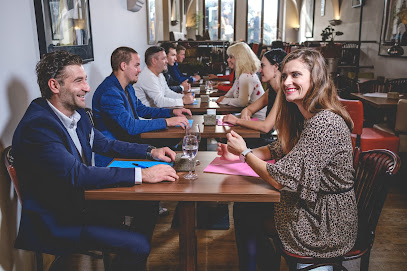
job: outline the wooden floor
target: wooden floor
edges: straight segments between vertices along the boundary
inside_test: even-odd
[[[370,260],[370,271],[396,271],[407,270],[407,185],[401,185],[401,181],[407,182],[407,176],[402,176],[398,182],[393,185],[385,203],[377,229],[376,237]],[[215,271],[237,270],[237,253],[234,238],[233,221],[230,216],[231,226],[229,230],[197,230],[198,242],[198,270],[202,271],[206,270]],[[149,259],[147,269],[152,271],[161,270],[179,270],[178,259],[178,231],[171,229],[172,214],[174,213],[175,203],[171,202],[162,202],[162,205],[169,208],[171,214],[165,217],[161,217],[156,227],[153,239],[152,250]],[[70,266],[69,270],[103,270],[103,266],[102,262],[93,260],[86,256],[74,256],[70,259],[67,259],[67,266]],[[357,260],[346,264],[350,271],[354,271],[359,270],[359,260]],[[284,262],[282,263],[281,270],[288,270]],[[231,204],[229,204],[230,214],[231,215]]]

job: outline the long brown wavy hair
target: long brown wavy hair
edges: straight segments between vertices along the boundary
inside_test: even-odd
[[[303,62],[310,72],[311,76],[310,89],[306,94],[302,102],[303,107],[310,113],[315,114],[323,110],[328,110],[337,114],[343,118],[351,132],[353,128],[353,123],[348,113],[341,103],[338,98],[336,89],[331,79],[327,69],[324,57],[316,50],[306,48],[294,51],[287,55],[281,65],[283,71],[285,66],[291,60],[299,59]],[[288,153],[296,145],[303,130],[304,118],[296,104],[291,102],[286,101],[285,95],[281,95],[281,105],[277,115],[276,125],[279,140],[283,148],[284,153]],[[281,78],[281,88],[284,88],[283,77]]]

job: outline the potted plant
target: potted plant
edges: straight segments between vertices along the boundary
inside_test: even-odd
[[[325,46],[320,47],[320,51],[325,58],[328,66],[328,70],[332,73],[335,73],[337,70],[338,63],[341,56],[342,49],[342,45],[340,44],[335,44],[334,41],[335,37],[338,36],[343,35],[343,32],[339,31],[335,31],[335,29],[331,26],[327,26],[322,32],[321,34],[322,40],[325,44]]]
[[[339,31],[335,31],[335,29],[331,26],[327,26],[326,28],[322,30],[321,37],[322,37],[322,41],[325,42],[325,46],[321,47],[321,52],[325,58],[340,58],[341,54],[341,44],[335,44],[334,41],[335,37],[338,36],[343,35],[343,32]]]

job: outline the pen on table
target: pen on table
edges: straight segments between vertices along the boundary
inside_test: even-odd
[[[147,167],[136,163],[132,163],[133,165],[141,168],[149,168]]]

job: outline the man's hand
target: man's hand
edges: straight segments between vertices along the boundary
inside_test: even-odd
[[[231,132],[227,134],[227,140],[228,151],[236,155],[238,155],[247,149],[246,143],[245,142],[243,138],[238,134],[232,130]]]
[[[170,181],[172,182],[178,179],[179,177],[176,173],[176,171],[171,166],[162,164],[161,164],[148,168],[140,170],[142,171],[142,182],[145,183],[156,183],[164,181]]]
[[[188,119],[184,116],[176,116],[178,117],[174,117],[165,119],[166,122],[168,127],[171,127],[179,125],[180,126],[184,129],[189,125]]]
[[[228,148],[226,144],[218,143],[217,152],[217,154],[221,156],[220,158],[221,160],[234,161],[239,160],[239,156],[233,154],[228,151]]]
[[[235,116],[231,114],[229,114],[223,117],[223,122],[225,122],[236,125],[239,119]]]
[[[185,94],[182,99],[183,99],[184,106],[186,104],[192,104],[194,101],[194,96],[193,98],[192,93],[187,93],[189,94]]]
[[[152,149],[151,151],[151,155],[154,160],[157,160],[166,162],[170,162],[175,160],[175,156],[176,156],[175,152],[171,150],[171,149],[167,147],[163,147],[163,148]]]
[[[189,91],[191,87],[189,83],[188,84],[188,79],[184,81],[180,84],[184,89],[185,90],[183,90],[185,94],[185,92],[189,92]]]
[[[221,103],[225,97],[226,96],[220,96],[216,101],[216,103]]]
[[[200,81],[201,77],[199,75],[195,75],[193,76],[192,76],[195,80],[196,81]]]
[[[244,108],[241,112],[241,116],[240,118],[244,120],[251,120],[252,113],[246,108],[248,107]]]
[[[173,111],[172,112],[174,116],[184,116],[184,114],[186,114],[190,116],[192,116],[192,114],[190,110],[191,109],[180,108],[176,108],[178,109],[173,109]]]

